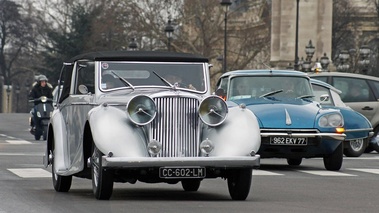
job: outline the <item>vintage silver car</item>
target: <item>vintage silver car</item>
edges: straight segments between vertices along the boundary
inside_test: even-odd
[[[209,64],[206,58],[192,54],[160,52],[119,51],[121,52],[97,52],[77,56],[64,63],[60,77],[63,91],[58,91],[59,97],[48,128],[47,146],[44,161],[45,166],[52,165],[53,186],[57,192],[66,192],[70,189],[73,176],[92,179],[93,191],[96,199],[110,199],[114,182],[133,183],[137,181],[149,183],[181,183],[184,191],[197,191],[202,180],[206,178],[221,178],[226,179],[231,198],[235,200],[245,200],[250,191],[252,179],[252,169],[260,166],[260,156],[256,154],[260,146],[260,134],[258,122],[254,114],[242,106],[228,107],[220,97],[210,94]]]

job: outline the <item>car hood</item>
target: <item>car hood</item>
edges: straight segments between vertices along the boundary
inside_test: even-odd
[[[260,128],[279,128],[283,129],[306,128],[315,128],[315,119],[321,108],[321,107],[318,103],[306,100],[297,99],[295,100],[271,101],[258,100],[256,101],[243,102],[246,104],[246,108],[250,110],[255,114],[259,121]],[[240,101],[235,101],[235,104],[242,104],[238,102]]]

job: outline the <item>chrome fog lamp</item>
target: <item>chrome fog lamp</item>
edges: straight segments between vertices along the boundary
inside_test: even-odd
[[[200,103],[199,110],[199,115],[201,120],[206,124],[210,126],[217,126],[224,122],[227,116],[228,110],[227,106],[224,100],[217,96],[210,96],[206,98]]]
[[[207,155],[208,155],[213,151],[214,147],[214,145],[212,141],[211,142],[208,138],[204,140],[200,143],[200,148],[201,152]]]
[[[137,125],[144,125],[148,124],[155,118],[156,114],[156,107],[154,101],[149,97],[144,95],[140,95],[132,98],[127,105],[126,108],[127,113],[132,122]]]
[[[149,142],[148,145],[148,151],[152,156],[156,156],[161,150],[162,148],[162,144],[159,142],[155,140],[153,140]]]
[[[328,114],[326,115],[325,115],[319,119],[319,126],[322,127],[338,127],[343,126],[344,122],[343,121],[343,117],[339,114]]]

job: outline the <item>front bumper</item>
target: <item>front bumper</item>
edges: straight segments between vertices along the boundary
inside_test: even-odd
[[[102,156],[102,163],[103,167],[112,168],[129,168],[152,167],[177,166],[199,166],[217,168],[258,168],[260,165],[260,155],[253,156],[239,156],[217,157],[112,157]]]
[[[332,153],[346,138],[346,134],[335,133],[303,132],[292,132],[261,132],[262,139],[260,148],[258,152],[262,158],[302,158],[321,157]],[[288,137],[293,138],[300,137],[304,137],[308,138],[308,145],[284,144],[270,144],[270,137],[274,137]]]
[[[281,136],[286,137],[300,137],[315,138],[330,139],[339,141],[343,141],[346,137],[346,134],[334,133],[288,133],[280,132],[276,133],[274,132],[270,132],[268,133],[261,133],[261,137]]]

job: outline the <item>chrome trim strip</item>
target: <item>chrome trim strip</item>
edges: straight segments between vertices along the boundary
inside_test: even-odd
[[[232,167],[257,168],[260,166],[260,155],[253,156],[239,156],[217,157],[177,157],[173,158],[145,157],[110,157],[102,156],[102,165],[105,167],[133,168],[150,167],[175,166],[200,166],[213,167],[228,168]]]
[[[345,132],[354,132],[367,131],[371,131],[374,129],[372,128],[364,128],[360,129],[345,129]]]

